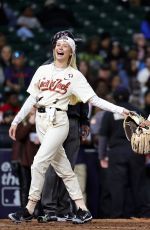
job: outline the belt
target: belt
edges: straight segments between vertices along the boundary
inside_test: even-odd
[[[45,113],[46,112],[46,108],[44,107],[41,107],[37,108],[38,112],[41,113]],[[56,108],[57,111],[64,111],[59,108]],[[52,107],[48,108],[51,109],[51,108]]]

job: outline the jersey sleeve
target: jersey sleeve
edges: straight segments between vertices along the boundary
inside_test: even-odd
[[[95,95],[96,95],[94,91],[90,85],[87,81],[85,77],[83,76],[81,72],[77,71],[71,90],[74,95],[79,98],[82,102],[86,103],[89,99]]]
[[[36,98],[40,91],[38,85],[39,85],[39,81],[41,76],[41,68],[39,67],[35,73],[33,77],[27,90],[27,92],[35,98]]]

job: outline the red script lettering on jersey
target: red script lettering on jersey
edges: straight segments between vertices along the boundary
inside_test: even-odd
[[[57,92],[61,94],[65,94],[66,93],[68,88],[71,83],[71,82],[66,83],[68,84],[63,84],[61,79],[57,79],[54,81],[52,80],[40,81],[39,88],[42,92],[43,91],[48,90]]]

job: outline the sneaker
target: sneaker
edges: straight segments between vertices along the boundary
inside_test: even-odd
[[[61,222],[68,221],[72,221],[73,219],[74,217],[75,219],[75,215],[71,213],[67,214],[61,214],[57,215],[57,221],[61,221],[59,222],[63,221]]]
[[[17,223],[21,223],[23,221],[31,221],[33,217],[34,216],[29,213],[27,208],[23,208],[18,211],[14,213],[10,213],[8,216],[9,219]]]
[[[50,222],[53,221],[57,221],[57,217],[55,213],[48,213],[42,216],[38,216],[37,218],[37,221],[40,223]]]
[[[92,216],[90,212],[86,210],[81,210],[83,209],[79,208],[76,215],[73,219],[74,220],[72,220],[74,224],[82,224],[88,222],[92,220]]]

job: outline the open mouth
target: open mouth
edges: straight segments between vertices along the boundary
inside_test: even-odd
[[[57,55],[61,57],[64,55],[64,52],[60,51],[59,52],[58,50]]]

